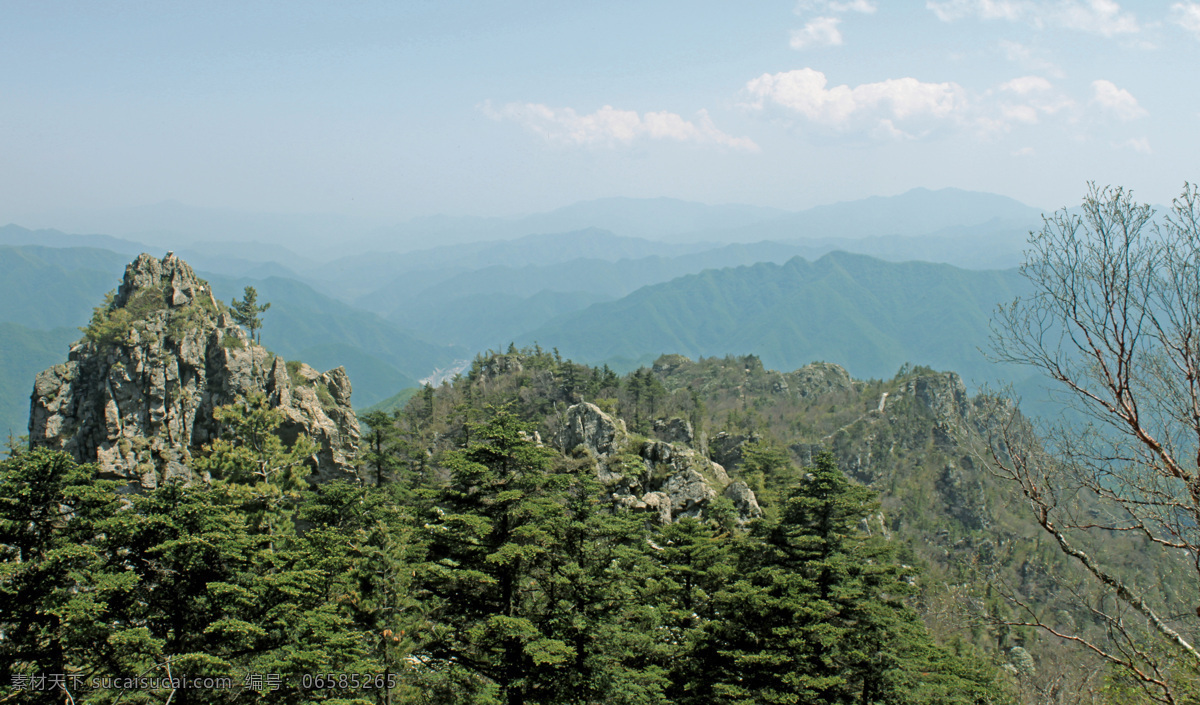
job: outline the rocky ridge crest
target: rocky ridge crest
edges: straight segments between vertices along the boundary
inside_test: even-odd
[[[264,393],[270,406],[282,412],[286,420],[277,432],[286,443],[306,432],[321,448],[311,460],[313,483],[354,476],[354,462],[360,429],[350,404],[351,386],[343,367],[321,373],[302,363],[283,361],[252,341],[187,263],[169,253],[161,260],[144,253],[128,266],[117,294],[97,310],[84,338],[72,346],[68,361],[39,373],[31,397],[30,446],[65,450],[82,462],[97,462],[102,475],[148,489],[174,479],[190,482],[198,479],[189,466],[194,453],[221,434],[212,410],[253,393]]]
[[[596,463],[598,477],[616,506],[626,509],[654,513],[659,522],[665,524],[681,517],[702,517],[711,501],[719,495],[727,497],[732,501],[741,521],[745,522],[761,516],[762,512],[751,489],[741,480],[732,480],[721,465],[682,443],[659,440],[639,440],[627,433],[623,420],[614,418],[592,403],[582,402],[568,408],[563,422],[551,442],[563,453],[592,456]],[[681,419],[668,426],[676,438],[690,437],[691,429]]]

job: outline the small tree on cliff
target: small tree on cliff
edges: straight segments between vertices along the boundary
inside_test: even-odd
[[[237,323],[248,328],[252,340],[255,339],[255,332],[261,328],[262,322],[258,315],[270,308],[270,303],[257,306],[257,292],[253,286],[245,286],[244,295],[241,301],[236,300],[231,301],[231,314]]]

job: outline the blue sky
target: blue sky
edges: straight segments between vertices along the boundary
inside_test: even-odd
[[[1076,204],[1088,180],[1130,186],[1141,199],[1167,203],[1187,179],[1197,179],[1200,153],[1200,2],[1115,2],[1111,0],[953,0],[898,2],[879,0],[722,1],[490,2],[30,2],[2,0],[0,15],[0,223],[71,210],[120,208],[173,200],[204,207],[287,213],[340,213],[386,221],[436,213],[505,215],[545,210],[592,198],[666,196],[710,203],[744,203],[794,209],[923,187],[955,187],[1000,193],[1046,209]]]

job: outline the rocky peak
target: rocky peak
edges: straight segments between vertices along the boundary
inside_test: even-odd
[[[279,431],[285,442],[307,432],[321,448],[312,459],[313,482],[354,476],[353,463],[360,431],[350,403],[350,383],[341,367],[322,374],[300,363],[286,363],[255,343],[232,320],[188,264],[169,253],[161,260],[144,253],[128,266],[116,297],[98,309],[83,339],[72,346],[68,361],[38,374],[31,397],[30,445],[66,450],[83,462],[97,462],[103,475],[149,489],[171,479],[197,480],[190,468],[192,456],[221,433],[212,410],[255,392],[262,393],[287,419]]]
[[[207,285],[197,277],[191,267],[169,251],[163,259],[157,259],[146,253],[140,254],[135,261],[128,265],[114,302],[116,308],[126,308],[132,300],[145,295],[162,296],[167,307],[176,308],[188,305],[199,297],[210,299],[215,309],[217,306]]]
[[[651,512],[663,524],[684,516],[702,517],[711,500],[722,494],[732,500],[742,522],[762,515],[754,493],[745,483],[731,480],[723,467],[683,443],[660,440],[640,440],[627,433],[623,421],[613,418],[594,405],[586,402],[570,406],[551,442],[565,453],[584,451],[595,459],[597,475],[616,506],[636,511]],[[661,426],[669,437],[690,437],[691,428],[685,420],[676,419]]]

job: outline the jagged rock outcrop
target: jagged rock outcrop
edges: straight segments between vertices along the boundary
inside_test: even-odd
[[[760,440],[761,436],[755,433],[746,435],[740,434],[733,434],[723,431],[710,438],[708,444],[708,455],[715,462],[730,470],[736,470],[743,463],[744,446],[748,443]]]
[[[668,420],[658,419],[653,421],[652,427],[654,435],[661,440],[671,443],[677,443],[692,446],[695,441],[693,427],[688,420],[678,417],[674,417]]]
[[[301,363],[286,363],[249,339],[187,264],[170,253],[160,260],[144,253],[128,266],[116,296],[96,314],[83,339],[72,346],[68,361],[38,374],[31,397],[30,446],[63,449],[81,461],[98,463],[101,473],[147,489],[176,478],[189,482],[198,479],[190,468],[192,456],[221,433],[212,410],[255,392],[266,394],[269,405],[282,411],[286,420],[278,431],[285,443],[306,432],[321,448],[312,461],[312,482],[354,476],[354,460],[360,431],[350,403],[351,383],[341,367],[322,374]]]
[[[593,404],[585,402],[569,407],[562,425],[552,440],[554,445],[565,452],[569,452],[581,445],[595,456],[607,456],[626,441],[628,435],[623,421],[612,417]]]
[[[627,432],[623,422],[608,415],[594,405],[586,402],[570,406],[551,443],[567,454],[584,450],[597,461],[597,478],[606,486],[615,505],[622,508],[651,513],[663,524],[684,516],[701,517],[711,500],[724,493],[733,501],[743,522],[762,515],[753,493],[745,483],[732,483],[723,466],[684,444],[657,440],[635,441]],[[681,418],[663,426],[669,435],[691,430]],[[730,493],[726,489],[735,484],[741,485]]]
[[[939,424],[956,427],[968,418],[971,407],[970,398],[960,376],[953,372],[942,372],[922,375],[906,384],[901,393],[911,395],[930,412]]]

